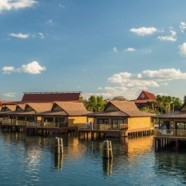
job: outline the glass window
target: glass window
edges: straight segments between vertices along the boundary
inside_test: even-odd
[[[184,122],[177,122],[177,129],[186,129],[186,123]]]
[[[109,124],[109,119],[103,118],[99,118],[101,119],[97,119],[97,123],[100,124]]]
[[[121,125],[119,124],[124,124],[124,120],[122,119],[112,119],[112,124],[116,124]]]

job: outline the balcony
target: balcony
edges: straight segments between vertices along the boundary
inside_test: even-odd
[[[176,129],[178,130],[172,129],[156,129],[154,133],[154,136],[157,137],[162,137],[177,138],[186,138],[186,130]]]
[[[92,124],[94,125],[88,124],[84,124],[77,126],[80,128],[78,129],[91,130],[101,130],[99,131],[113,130],[115,131],[124,130],[128,129],[128,125],[126,124],[118,124],[120,125],[116,124]]]

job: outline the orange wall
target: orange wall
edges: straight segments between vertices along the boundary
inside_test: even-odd
[[[151,117],[130,117],[132,118],[128,118],[128,130],[133,130],[140,129],[149,128],[153,127],[152,120],[151,122]]]

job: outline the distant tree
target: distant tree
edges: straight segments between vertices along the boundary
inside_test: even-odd
[[[186,103],[186,96],[184,96],[184,103]]]
[[[93,95],[89,97],[88,100],[84,100],[84,103],[87,109],[87,110],[95,112],[98,111],[103,111],[105,107],[106,103],[106,102],[102,96],[95,96]]]
[[[177,97],[168,96],[162,95],[164,96],[158,95],[157,94],[157,98],[156,96],[157,100],[156,107],[158,108],[160,113],[167,113],[172,111],[179,110],[181,108],[182,104],[182,103],[181,99]]]
[[[97,111],[103,111],[105,107],[106,102],[102,96],[97,96]]]
[[[127,101],[127,99],[123,96],[117,96],[112,99],[112,100],[125,101]]]

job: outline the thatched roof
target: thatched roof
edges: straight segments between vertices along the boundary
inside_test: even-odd
[[[153,117],[156,117],[154,118],[167,119],[174,119],[172,118],[179,119],[186,119],[186,112],[180,111],[176,111],[168,113],[164,114],[161,114]]]
[[[27,103],[25,106],[25,112],[28,108],[32,108],[30,109],[36,112],[36,113],[40,113],[48,111],[50,111],[52,107],[52,103]]]
[[[135,117],[140,117],[153,116],[153,114],[148,113],[140,111],[138,109],[134,102],[130,101],[119,101],[113,100],[108,102],[104,110],[104,112],[100,112],[89,114],[89,116],[118,116]]]
[[[53,106],[54,108],[55,104],[57,105],[64,111],[69,115],[72,116],[84,115],[91,112],[87,111],[83,103],[81,102],[55,102]]]
[[[128,115],[120,111],[107,111],[109,112],[105,111],[100,111],[102,112],[98,112],[90,113],[86,116],[91,116],[106,117],[127,117]]]
[[[20,109],[20,110],[24,111],[26,105],[24,104],[17,104],[16,106],[16,110]]]
[[[129,116],[152,116],[153,114],[148,113],[140,111],[139,110],[135,104],[134,102],[130,101],[111,101],[107,104],[112,104],[114,106],[119,110],[125,113]]]
[[[16,107],[16,105],[6,105],[2,107],[3,110],[6,111],[4,110],[9,111],[15,111]]]
[[[63,116],[63,117],[68,115],[65,111],[61,110],[62,111],[49,111],[40,113],[41,116],[56,116],[60,117]]]

